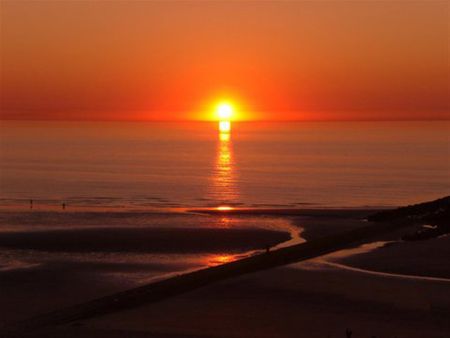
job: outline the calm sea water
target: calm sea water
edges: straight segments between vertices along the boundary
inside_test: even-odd
[[[284,123],[234,123],[230,136],[219,135],[215,124],[208,123],[38,122],[2,122],[0,126],[0,205],[4,207],[19,206],[27,207],[30,199],[34,199],[34,208],[46,208],[59,207],[63,201],[71,208],[111,208],[142,209],[184,207],[238,206],[253,207],[344,207],[400,205],[438,198],[450,194],[450,122],[388,122]]]

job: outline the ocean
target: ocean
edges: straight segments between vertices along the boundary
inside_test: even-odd
[[[216,123],[70,122],[2,122],[0,126],[0,208],[27,208],[32,198],[34,209],[59,209],[64,201],[68,209],[103,209],[139,210],[229,206],[234,207],[274,207],[293,208],[306,206],[315,208],[377,206],[396,206],[438,198],[450,192],[450,122],[356,122],[234,123],[230,135],[219,135]]]

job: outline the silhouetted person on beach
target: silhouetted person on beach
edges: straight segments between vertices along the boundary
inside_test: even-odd
[[[352,329],[351,331],[348,327],[346,330],[346,336],[347,338],[351,338],[352,336],[352,332],[353,334]]]
[[[62,208],[64,211],[66,207],[66,203],[64,201],[62,204]]]
[[[33,201],[34,200],[30,199],[30,209],[33,209]]]

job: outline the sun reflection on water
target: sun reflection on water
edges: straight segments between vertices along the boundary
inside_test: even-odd
[[[230,121],[226,120],[224,120],[219,122],[219,129],[220,133],[225,135],[228,134],[228,137],[231,129],[231,125]]]
[[[230,133],[221,133],[223,132],[219,133],[219,137],[220,141],[225,142],[229,141],[230,139]]]
[[[221,211],[229,211],[234,209],[233,207],[229,206],[220,206],[216,207],[216,210]]]
[[[236,260],[239,258],[237,255],[227,254],[216,254],[218,255],[213,255],[208,257],[207,260],[207,265],[210,266],[214,266],[224,264],[235,261]]]
[[[210,191],[209,194],[211,199],[218,205],[217,210],[225,211],[233,209],[230,204],[236,203],[238,196],[238,191],[236,185],[236,178],[234,158],[233,155],[232,140],[229,133],[224,133],[220,132],[217,145],[216,156],[213,172],[211,179]]]

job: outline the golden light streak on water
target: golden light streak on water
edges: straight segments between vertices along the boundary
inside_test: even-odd
[[[238,191],[236,183],[236,169],[233,154],[232,141],[229,133],[219,133],[218,143],[217,144],[216,157],[212,176],[211,177],[211,184],[209,188],[209,194],[211,199],[218,204],[218,210],[222,210],[226,211],[231,209],[230,204],[237,202],[238,196]]]
[[[207,265],[210,266],[214,266],[223,264],[228,263],[234,261],[240,257],[238,255],[226,254],[218,254],[207,258]]]
[[[223,121],[219,121],[219,130],[221,134],[229,133],[231,129],[231,122],[228,120],[221,120]]]

